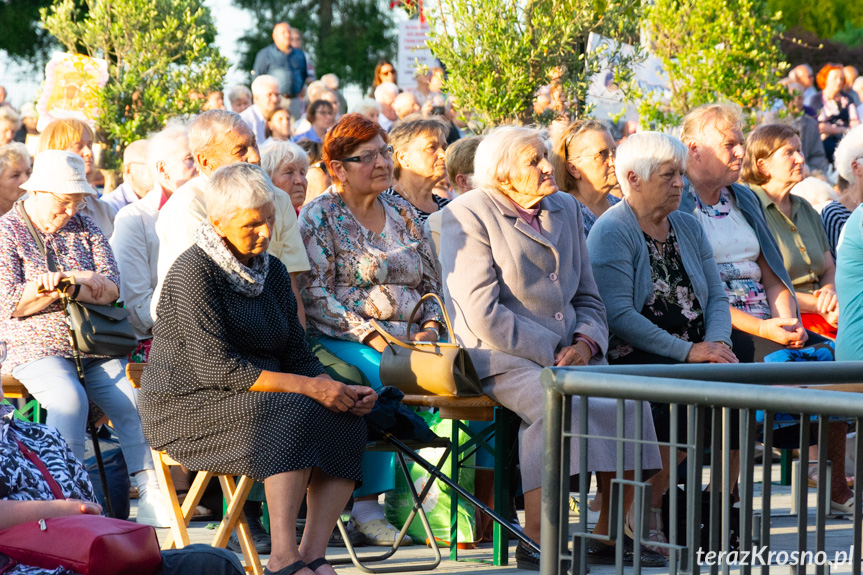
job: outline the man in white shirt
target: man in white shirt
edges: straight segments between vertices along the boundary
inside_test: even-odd
[[[120,291],[121,297],[130,313],[130,321],[139,340],[150,339],[154,319],[150,311],[152,298],[157,284],[157,266],[159,250],[159,242],[156,232],[156,222],[161,208],[176,190],[198,174],[189,147],[187,131],[184,126],[170,126],[152,137],[148,155],[145,161],[153,173],[154,186],[141,200],[123,207],[115,216],[114,231],[110,241],[119,268],[121,280]]]
[[[117,212],[124,207],[141,199],[153,188],[153,177],[148,161],[148,140],[142,139],[129,144],[124,151],[123,162],[123,184],[110,193],[102,197],[102,201],[106,202]]]
[[[249,125],[258,143],[263,143],[266,139],[266,125],[279,105],[280,99],[278,80],[274,76],[266,75],[257,76],[251,85],[253,105],[245,109],[241,114],[242,119]]]
[[[160,212],[156,225],[156,230],[160,244],[157,273],[158,283],[151,305],[151,314],[155,317],[161,285],[174,261],[185,251],[195,243],[195,232],[207,215],[203,192],[208,176],[220,167],[238,162],[261,163],[255,137],[251,130],[238,114],[221,110],[212,110],[203,113],[196,118],[189,128],[189,146],[199,175],[188,182],[176,191]],[[298,286],[297,276],[310,268],[305,248],[300,235],[296,214],[288,194],[276,188],[275,193],[276,219],[268,251],[284,264],[291,276],[293,289],[297,302],[300,321],[305,327],[305,314]]]

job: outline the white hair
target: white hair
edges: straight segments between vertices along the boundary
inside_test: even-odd
[[[807,177],[792,188],[791,193],[803,198],[810,203],[815,210],[820,213],[824,206],[834,200],[839,199],[832,186],[826,182],[818,178],[812,177]]]
[[[853,172],[853,164],[863,158],[863,125],[858,125],[847,132],[838,145],[834,154],[834,164],[840,176],[853,185],[857,181]]]
[[[502,182],[511,180],[518,166],[518,158],[526,149],[537,145],[545,150],[545,145],[538,130],[530,128],[511,126],[502,126],[493,129],[489,134],[485,136],[477,148],[474,163],[473,183],[478,188],[497,189]]]
[[[333,73],[324,74],[321,78],[321,80],[329,89],[334,90],[338,89],[339,85],[339,79],[337,75]]]
[[[373,111],[378,114],[381,112],[380,106],[374,98],[364,98],[352,106],[350,112],[366,115]]]
[[[227,98],[232,105],[232,107],[234,102],[240,99],[244,94],[251,102],[252,98],[252,94],[248,87],[241,85],[236,85],[231,87],[227,94]]]
[[[688,153],[687,147],[679,140],[672,136],[658,132],[645,131],[630,135],[620,145],[617,149],[615,160],[615,169],[618,181],[624,194],[629,194],[630,186],[627,176],[631,172],[635,173],[641,180],[648,180],[659,168],[664,162],[675,161],[679,163],[682,170],[685,170]]]
[[[379,103],[390,103],[399,95],[399,88],[395,83],[389,82],[384,82],[377,86],[374,92],[374,98]]]
[[[204,194],[208,217],[214,219],[227,222],[237,211],[249,209],[257,209],[269,203],[274,201],[275,194],[272,182],[262,168],[253,164],[240,162],[217,169],[208,179]]]
[[[167,154],[173,151],[168,144],[181,138],[188,142],[188,130],[183,124],[170,124],[165,128],[149,137],[149,145],[147,159],[147,163],[153,174],[158,173],[157,166],[158,162],[166,161],[170,159]]]
[[[209,110],[199,115],[191,124],[188,131],[189,145],[191,151],[199,168],[197,157],[200,153],[207,157],[214,147],[221,143],[226,134],[231,131],[241,133],[251,131],[248,126],[238,113],[225,110]]]
[[[21,128],[21,118],[15,110],[8,106],[0,106],[0,121],[4,121],[8,123],[13,126],[16,131]]]
[[[23,160],[27,163],[28,167],[32,167],[31,159],[28,150],[24,144],[17,142],[12,142],[0,147],[0,175],[13,164]]]
[[[251,91],[253,95],[262,95],[270,88],[275,88],[278,92],[279,82],[274,76],[264,74],[256,77],[251,84]]]
[[[308,156],[304,150],[297,144],[290,141],[273,141],[265,145],[261,150],[261,166],[271,179],[276,170],[281,166],[285,164],[290,164],[299,162],[307,171],[309,167],[309,161]]]
[[[322,80],[316,80],[307,86],[306,93],[310,102],[320,99],[323,94],[330,90]]]

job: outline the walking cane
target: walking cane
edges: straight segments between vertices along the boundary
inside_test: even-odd
[[[110,496],[105,468],[99,443],[98,432],[94,419],[88,409],[88,427],[92,441],[103,492],[105,503],[105,510],[108,517],[114,517],[113,508]],[[66,324],[69,329],[71,346],[73,351],[73,356],[79,381],[86,391],[87,387],[86,383],[82,357],[69,314],[68,307],[70,299],[66,291],[62,289],[58,286],[58,292],[60,296]]]

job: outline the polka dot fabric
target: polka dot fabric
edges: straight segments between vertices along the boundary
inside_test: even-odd
[[[248,391],[264,369],[313,377],[325,371],[307,346],[285,266],[271,255],[263,294],[252,299],[230,290],[220,268],[196,245],[179,257],[169,271],[159,300],[148,366],[142,378],[139,405],[145,436],[155,450],[163,450],[190,469],[245,475],[259,480],[286,471],[316,467],[330,475],[361,481],[361,460],[366,440],[365,421],[359,416],[332,412],[305,395],[293,393],[269,393]]]

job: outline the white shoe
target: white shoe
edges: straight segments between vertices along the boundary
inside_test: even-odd
[[[171,515],[168,502],[163,496],[158,484],[149,482],[139,489],[136,523],[148,525],[158,528],[169,528],[171,525]]]
[[[370,545],[377,546],[392,546],[400,531],[385,520],[381,519],[375,519],[365,523],[361,523],[352,517],[349,524],[349,529],[362,533],[368,540]],[[399,545],[404,546],[413,545],[412,538],[406,534]]]

